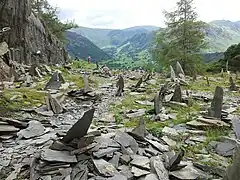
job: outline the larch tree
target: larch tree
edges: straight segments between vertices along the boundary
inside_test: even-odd
[[[207,25],[201,21],[198,21],[198,16],[193,5],[194,5],[194,0],[179,0],[177,3],[177,7],[174,11],[170,12],[164,11],[166,27],[158,36],[164,37],[158,42],[157,40],[157,47],[162,44],[163,49],[159,52],[163,52],[162,56],[164,56],[164,60],[167,64],[171,64],[175,65],[175,61],[179,61],[182,65],[187,74],[195,75],[199,69],[202,59],[200,54],[205,47],[206,49],[205,36],[204,31]]]

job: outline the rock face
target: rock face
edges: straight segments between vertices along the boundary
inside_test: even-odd
[[[5,41],[9,46],[9,48],[13,48],[12,55],[12,59],[21,63],[27,64],[38,63],[36,62],[51,64],[57,64],[63,63],[67,61],[67,51],[63,48],[63,44],[58,41],[47,29],[45,24],[32,12],[30,0],[23,0],[19,1],[11,0],[6,0],[4,1],[0,1],[0,28],[9,27],[12,29],[4,34],[0,37],[0,42]],[[41,52],[40,56],[36,54],[39,50]]]

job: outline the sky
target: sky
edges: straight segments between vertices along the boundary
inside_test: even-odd
[[[121,29],[136,26],[147,25],[151,25],[160,27],[164,27],[164,21],[163,10],[172,10],[176,5],[176,0],[48,0],[50,4],[59,8],[60,12],[59,16],[63,21],[67,20],[73,20],[80,26],[96,28]],[[240,20],[240,13],[239,9],[240,5],[240,0],[195,0],[195,6],[200,20],[207,22],[214,20],[227,20],[236,21]]]

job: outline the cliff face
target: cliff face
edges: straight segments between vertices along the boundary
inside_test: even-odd
[[[20,63],[29,64],[39,63],[52,64],[59,64],[63,63],[67,61],[68,57],[67,53],[62,43],[57,40],[47,29],[44,23],[32,12],[30,0],[0,0],[0,29],[10,26],[11,30],[0,35],[0,42],[4,41],[8,43],[9,48],[12,48],[13,55],[12,59]],[[40,51],[41,52],[40,56],[36,53]]]

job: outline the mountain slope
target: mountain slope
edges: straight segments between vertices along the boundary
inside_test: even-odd
[[[88,39],[85,37],[79,34],[73,32],[67,31],[65,34],[68,41],[66,48],[71,56],[80,58],[85,59],[90,55],[93,61],[100,60],[106,60],[112,58],[108,54],[101,49]]]
[[[120,30],[121,29],[98,29],[82,27],[77,28],[70,30],[73,32],[75,32],[84,36],[90,40],[99,47],[102,48],[106,48],[119,46],[125,41],[131,38],[137,34],[146,33],[148,33],[156,30],[160,28],[153,26],[135,26],[137,27],[133,27]]]

